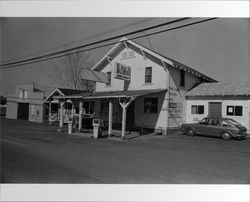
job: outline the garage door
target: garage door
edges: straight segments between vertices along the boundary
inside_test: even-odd
[[[209,116],[221,117],[222,115],[222,106],[221,102],[209,102]]]
[[[28,120],[29,116],[29,104],[27,103],[18,103],[18,111],[17,118],[19,119]]]

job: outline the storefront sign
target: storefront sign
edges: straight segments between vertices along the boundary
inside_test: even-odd
[[[180,102],[170,102],[169,105],[169,109],[170,117],[181,118],[182,116],[182,103]]]
[[[115,70],[114,78],[118,79],[125,80],[129,81],[131,77],[131,70],[130,66],[125,65],[118,63],[116,63]]]

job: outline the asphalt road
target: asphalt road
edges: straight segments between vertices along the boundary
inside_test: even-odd
[[[250,162],[249,158],[250,150],[250,139],[225,141],[219,138],[201,137],[194,137],[184,136],[180,134],[174,134],[167,136],[153,136],[147,135],[125,141],[118,141],[106,139],[94,139],[87,137],[83,137],[56,132],[56,127],[47,125],[18,120],[9,120],[1,119],[1,183],[82,183],[95,184],[99,183],[112,184],[120,183],[125,184],[136,183],[195,184],[249,184],[250,180],[249,175]]]

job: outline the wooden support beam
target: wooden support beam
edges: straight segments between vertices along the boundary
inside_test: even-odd
[[[144,52],[141,48],[140,50],[144,58],[145,61],[146,59],[146,57]]]
[[[167,66],[164,61],[161,60],[162,66],[163,66],[165,71],[167,71]]]
[[[64,122],[63,118],[64,120],[64,102],[62,101],[60,101],[60,106],[59,121],[59,130],[57,131],[62,132],[63,130],[63,126]]]
[[[72,100],[72,106],[71,113],[72,119],[74,116],[74,112],[75,114],[74,107],[75,109],[74,105],[74,102]]]
[[[112,57],[108,56],[106,57],[110,65],[111,65],[111,58]]]
[[[128,48],[127,43],[124,41],[123,42],[125,46],[127,50]]]
[[[123,140],[125,139],[126,127],[126,121],[127,107],[132,103],[135,98],[133,97],[131,97],[129,101],[126,103],[126,100],[125,103],[123,99],[123,102],[121,102],[119,101],[120,106],[121,106],[123,111],[122,112],[122,128],[121,135]]]
[[[108,128],[108,132],[109,138],[111,136],[112,132],[112,123],[113,109],[113,102],[111,98],[109,101],[109,117]]]
[[[83,101],[80,101],[79,104],[79,123],[78,128],[79,132],[81,132],[82,126],[82,121],[83,107]]]
[[[49,103],[49,124],[52,124],[51,109],[51,100]]]

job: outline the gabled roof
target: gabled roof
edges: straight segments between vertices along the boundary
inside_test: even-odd
[[[104,62],[108,62],[112,60],[112,56],[116,54],[118,52],[126,48],[126,47],[133,46],[137,48],[143,52],[148,54],[160,60],[162,64],[163,65],[170,66],[175,68],[182,69],[185,71],[189,72],[194,75],[202,78],[208,82],[216,82],[216,80],[194,69],[172,59],[143,46],[135,42],[124,37],[116,44],[113,47],[92,69],[93,70],[99,70],[100,72],[100,68],[106,63]]]
[[[58,91],[59,89],[61,93],[66,96],[69,95],[83,93],[88,92],[85,90],[72,89],[62,88],[58,88]]]
[[[187,92],[186,96],[216,96],[235,95],[250,95],[250,81],[248,82],[232,82],[212,83],[202,83],[188,92]]]
[[[73,89],[61,88],[57,88],[51,92],[47,98],[46,96],[46,100],[45,98],[44,102],[48,102],[54,99],[52,98],[57,94],[59,94],[61,96],[69,96],[75,94],[85,93],[88,91],[84,90]]]

